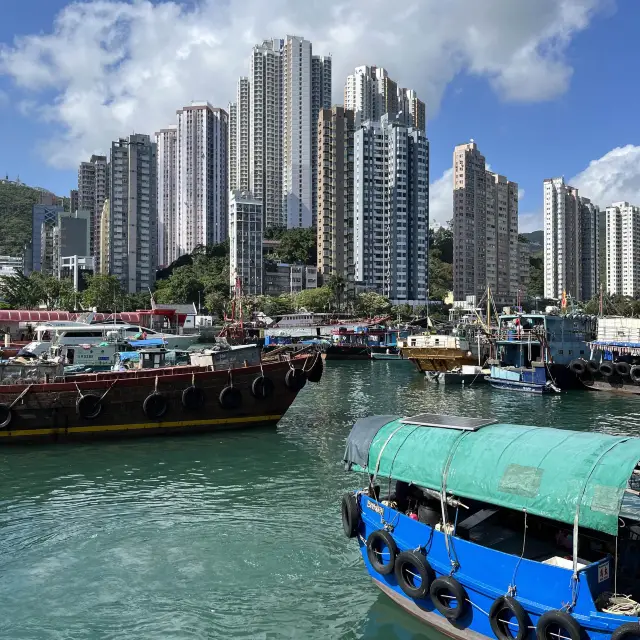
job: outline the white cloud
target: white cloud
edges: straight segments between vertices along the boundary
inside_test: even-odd
[[[95,151],[104,151],[110,140],[133,130],[150,133],[175,119],[175,109],[195,99],[204,99],[223,107],[235,94],[236,77],[247,74],[250,48],[261,39],[291,33],[302,34],[313,42],[315,52],[333,55],[333,102],[341,103],[344,78],[356,65],[369,64],[383,65],[401,85],[415,88],[427,103],[429,114],[436,111],[445,86],[462,70],[486,78],[505,100],[532,101],[551,99],[566,90],[572,71],[564,53],[574,33],[587,27],[595,12],[610,0],[412,0],[403,11],[389,12],[389,4],[381,0],[270,0],[201,0],[189,8],[174,2],[98,0],[70,4],[58,14],[50,33],[16,38],[14,43],[0,47],[0,74],[11,76],[28,97],[37,99],[38,116],[56,125],[57,135],[46,142],[45,155],[56,166],[71,166]]]
[[[518,193],[518,199],[519,201],[523,200],[525,194],[525,190],[523,188],[519,188]]]
[[[519,233],[526,233],[543,229],[542,212],[537,212],[533,213],[519,213],[518,220],[518,229]]]
[[[429,199],[429,208],[430,226],[435,228],[446,225],[453,217],[453,168],[449,168],[434,182],[430,184]]]
[[[627,201],[640,206],[640,147],[629,144],[623,147],[618,147],[613,149],[599,159],[591,161],[588,167],[570,180],[569,184],[579,189],[580,194],[590,199],[601,207],[605,207],[617,201]]]

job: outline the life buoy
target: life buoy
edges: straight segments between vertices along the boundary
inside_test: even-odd
[[[153,420],[157,420],[164,416],[168,409],[168,402],[164,395],[158,392],[153,392],[143,401],[143,411],[147,417]]]
[[[536,626],[536,635],[538,640],[555,640],[558,635],[570,638],[570,640],[580,640],[581,634],[581,629],[579,623],[569,614],[563,611],[557,610],[551,610],[546,612],[540,617]]]
[[[85,394],[76,400],[76,412],[82,417],[86,419],[95,419],[102,413],[103,407],[100,396],[93,394]]]
[[[489,618],[492,630],[498,640],[524,640],[529,634],[529,617],[520,603],[512,597],[508,596],[503,596],[496,599],[492,605],[489,612]],[[517,624],[517,632],[514,628],[513,618]]]
[[[255,378],[252,383],[251,390],[253,396],[260,399],[264,399],[269,397],[273,394],[274,390],[274,385],[273,381],[269,378],[262,375]]]
[[[595,360],[590,360],[586,362],[587,370],[592,373],[597,373],[599,369],[598,364]]]
[[[293,368],[288,370],[285,376],[285,383],[287,387],[293,391],[297,392],[301,390],[305,385],[307,380],[305,372],[300,369]]]
[[[429,592],[430,586],[435,577],[435,573],[422,553],[413,550],[401,552],[396,558],[394,570],[396,579],[401,589],[408,597],[416,599],[424,599]]]
[[[358,527],[360,520],[360,514],[357,500],[354,494],[350,493],[346,493],[343,497],[341,510],[343,527],[345,534],[348,538],[352,538],[357,535]]]
[[[183,390],[181,400],[183,405],[187,410],[194,411],[201,409],[204,405],[205,401],[205,395],[203,390],[195,385],[191,385]]]
[[[222,408],[229,410],[238,409],[242,403],[242,396],[241,392],[238,388],[231,386],[226,386],[221,390],[219,397],[219,402]]]
[[[640,637],[640,624],[637,622],[629,622],[631,623],[626,623],[617,628],[613,633],[610,640],[631,640]]]
[[[586,366],[585,362],[581,359],[575,359],[570,362],[569,366],[570,370],[576,374],[576,375],[580,376],[584,374],[586,370]]]
[[[636,365],[635,365],[631,367],[630,372],[630,376],[633,382],[640,383],[640,366]]]
[[[612,363],[607,362],[603,362],[599,367],[599,371],[604,377],[608,377],[612,376],[614,372],[614,368]]]
[[[437,578],[431,583],[430,590],[430,594],[434,605],[440,613],[450,620],[458,620],[463,614],[466,608],[467,600],[466,592],[460,583],[454,577],[446,576],[448,577]]]
[[[388,575],[393,573],[398,552],[396,543],[390,533],[382,529],[371,532],[367,539],[367,555],[370,562],[375,571],[383,575]],[[389,559],[384,558],[388,553]]]
[[[616,362],[615,365],[615,370],[617,374],[623,377],[629,376],[631,368],[630,364],[626,362]]]
[[[307,373],[307,379],[311,382],[316,383],[320,381],[322,377],[323,373],[323,360],[320,352],[317,352],[315,359],[311,367]]]
[[[8,405],[4,404],[0,404],[0,429],[3,429],[9,426],[12,420],[13,416],[12,409]]]

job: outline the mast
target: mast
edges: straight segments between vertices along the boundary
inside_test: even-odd
[[[599,307],[599,317],[603,317],[603,286],[601,281],[600,286]]]

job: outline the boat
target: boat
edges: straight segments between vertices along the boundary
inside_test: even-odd
[[[640,318],[602,317],[598,319],[597,337],[588,343],[589,355],[572,361],[569,366],[586,389],[594,391],[605,391],[633,395],[640,395]]]
[[[471,343],[464,335],[428,334],[409,336],[402,344],[400,350],[403,357],[411,361],[421,373],[446,372],[465,366],[481,365],[488,355],[488,343],[482,341],[479,349],[476,341]]]
[[[530,640],[631,640],[640,634],[640,554],[640,438],[499,423],[492,420],[428,414],[409,417],[373,416],[357,420],[348,437],[344,458],[345,467],[368,477],[368,485],[342,496],[342,521],[344,533],[358,543],[365,566],[375,585],[400,607],[448,637],[463,640],[480,640],[487,638]]]
[[[179,434],[277,424],[308,380],[316,383],[322,376],[323,363],[319,353],[232,366],[228,362],[203,366],[167,366],[165,349],[148,349],[141,352],[141,367],[126,371],[102,372],[65,376],[62,363],[29,362],[0,364],[0,445],[16,442],[60,442],[104,437]]]
[[[384,354],[399,354],[398,344],[409,335],[409,331],[398,329],[390,329],[377,325],[370,326],[357,326],[352,329],[342,326],[332,331],[331,342],[324,350],[323,357],[328,360],[369,360],[373,353]]]
[[[588,342],[595,336],[596,318],[585,314],[527,314],[517,313],[499,315],[497,332],[493,336],[496,357],[491,362],[491,371],[488,380],[493,387],[537,393],[555,392],[561,390],[583,388],[571,367],[571,362],[578,358],[584,358],[588,351]]]
[[[389,352],[381,353],[377,352],[373,352],[369,355],[372,360],[387,361],[398,361],[409,362],[399,353],[393,353]]]
[[[461,367],[445,372],[426,372],[427,379],[431,382],[450,386],[455,385],[469,385],[485,384],[487,375],[491,371],[476,365],[462,365]]]

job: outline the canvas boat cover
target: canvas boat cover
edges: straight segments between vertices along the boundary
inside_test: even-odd
[[[408,482],[440,491],[445,480],[447,493],[496,505],[521,510],[572,525],[579,505],[579,526],[616,535],[623,495],[636,465],[640,460],[640,438],[530,426],[484,423],[472,428],[452,425],[427,426],[388,416],[374,416],[357,421],[348,438],[344,459],[347,467],[378,475]]]

